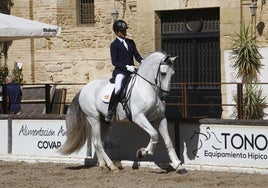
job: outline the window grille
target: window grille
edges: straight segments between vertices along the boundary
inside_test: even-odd
[[[95,23],[94,8],[94,0],[78,0],[78,25],[86,25]]]

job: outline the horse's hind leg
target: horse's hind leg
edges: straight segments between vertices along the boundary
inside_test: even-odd
[[[106,163],[101,155],[101,153],[97,150],[95,149],[95,152],[98,160],[99,166],[99,167],[103,168],[102,169],[106,167]],[[93,143],[97,143],[96,142],[96,139],[93,134]],[[95,148],[95,144],[94,145]]]
[[[101,124],[98,118],[90,117],[87,118],[92,128],[92,132],[94,136],[94,142],[93,142],[96,152],[96,154],[100,163],[100,165],[104,165],[105,166],[103,163],[105,162],[109,168],[113,171],[117,171],[119,170],[117,166],[113,163],[104,150],[104,149],[101,137]]]
[[[111,127],[103,124],[106,122],[101,122],[101,128],[100,126],[101,130],[101,139],[102,143],[103,143],[106,136],[110,128]],[[103,168],[107,167],[106,164],[105,160],[104,159],[99,151],[100,150],[96,150],[96,154],[98,158],[99,164],[100,167]]]

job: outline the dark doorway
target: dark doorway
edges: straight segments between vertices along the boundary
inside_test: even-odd
[[[219,83],[221,82],[220,61],[220,35],[219,12],[219,8],[209,8],[205,9],[178,10],[170,11],[164,11],[160,12],[161,26],[161,49],[172,56],[179,56],[175,65],[175,74],[172,81],[171,88],[171,94],[167,100],[167,103],[178,104],[176,105],[167,106],[167,117],[174,118],[183,117],[182,112],[183,96],[182,89],[183,85],[180,83],[187,83],[186,87],[187,91],[187,118],[203,117],[220,118],[222,110],[220,106],[221,102],[221,87]]]

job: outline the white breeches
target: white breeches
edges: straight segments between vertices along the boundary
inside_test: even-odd
[[[125,77],[125,75],[121,74],[117,74],[115,80],[115,94],[119,94],[119,93],[121,89],[122,81]]]

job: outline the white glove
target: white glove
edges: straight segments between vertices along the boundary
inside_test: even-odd
[[[135,66],[131,65],[126,65],[127,70],[131,72],[135,72]]]

